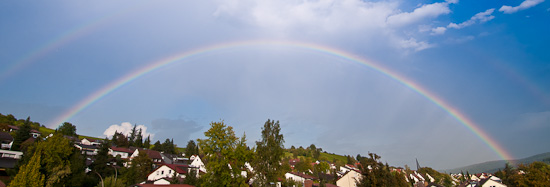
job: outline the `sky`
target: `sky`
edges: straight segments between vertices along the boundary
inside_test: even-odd
[[[126,132],[135,124],[155,141],[173,137],[175,143],[183,147],[190,140],[202,139],[211,122],[223,121],[233,127],[238,136],[246,135],[250,147],[261,138],[261,128],[268,119],[280,121],[286,147],[315,145],[330,153],[349,155],[376,153],[392,166],[415,165],[416,158],[421,165],[439,169],[449,169],[482,162],[502,159],[504,153],[512,158],[522,158],[550,151],[550,80],[550,23],[550,3],[543,0],[492,0],[486,1],[456,0],[424,1],[380,0],[293,0],[263,1],[248,0],[160,1],[0,1],[0,113],[30,119],[51,128],[56,128],[65,120],[77,126],[77,134],[109,138],[115,130]],[[145,69],[161,62],[168,63],[153,69]],[[460,119],[467,119],[472,123],[464,124]],[[166,60],[178,56],[187,58]]]

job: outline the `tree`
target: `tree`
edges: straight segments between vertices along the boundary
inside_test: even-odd
[[[405,176],[403,174],[396,172],[391,172],[388,163],[384,164],[378,161],[381,157],[373,153],[369,153],[369,157],[361,157],[360,164],[360,168],[362,176],[356,181],[357,186],[409,186],[405,180]]]
[[[30,117],[28,117],[21,127],[18,128],[20,129],[16,131],[14,139],[12,146],[12,150],[20,150],[22,142],[23,142],[31,137],[30,133],[31,131]]]
[[[154,144],[152,149],[158,151],[162,151],[163,150],[162,145],[158,139]]]
[[[60,127],[58,127],[57,131],[63,135],[72,136],[77,136],[76,130],[76,126],[68,122],[64,122]]]
[[[135,147],[143,147],[143,139],[142,130],[141,127],[138,131],[134,144]]]
[[[41,154],[40,152],[36,152],[31,158],[29,163],[25,165],[22,166],[18,173],[14,178],[9,185],[10,186],[16,186],[14,187],[23,186],[44,186],[45,176],[40,171]]]
[[[205,186],[245,186],[247,185],[239,174],[235,175],[236,171],[243,169],[245,165],[238,165],[245,162],[240,161],[241,157],[235,153],[236,148],[238,144],[244,144],[244,142],[238,142],[233,130],[232,126],[226,126],[223,121],[221,122],[214,122],[210,123],[210,129],[204,133],[206,139],[197,139],[199,146],[206,155],[205,157],[207,173],[200,178],[205,181]]]
[[[257,181],[259,186],[264,186],[271,182],[276,182],[278,178],[282,177],[285,174],[281,172],[281,166],[280,162],[284,155],[284,136],[280,133],[281,129],[280,126],[279,121],[276,122],[273,120],[268,119],[264,124],[262,131],[262,139],[256,142],[256,157],[253,164],[255,169],[258,176]]]
[[[101,186],[110,187],[125,187],[129,185],[126,185],[124,179],[116,178],[113,176],[108,176],[110,177],[106,177],[103,181],[103,185],[102,186],[101,181],[95,186],[98,187],[103,187]]]
[[[110,142],[106,141],[108,142],[103,143],[99,149],[98,153],[95,157],[95,161],[91,164],[91,169],[96,172],[103,177],[106,177],[113,174],[114,172],[114,168],[113,168],[109,165],[112,157],[108,152],[110,147]]]
[[[148,174],[151,172],[153,164],[152,160],[150,159],[145,151],[140,151],[137,156],[133,158],[130,167],[123,177],[130,184],[134,184],[141,181],[146,180]]]
[[[130,136],[128,138],[129,146],[135,146],[134,144],[136,139],[137,131],[137,127],[136,123],[133,127],[131,133],[130,131]]]
[[[150,134],[145,140],[143,144],[143,147],[147,149],[150,149],[151,145]]]
[[[185,150],[185,154],[188,158],[189,157],[192,155],[198,155],[199,153],[198,147],[195,142],[196,141],[190,140],[189,139],[187,146]]]

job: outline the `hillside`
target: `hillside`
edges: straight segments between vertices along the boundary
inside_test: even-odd
[[[449,173],[460,173],[461,171],[465,172],[474,173],[480,173],[484,172],[489,173],[493,173],[499,170],[504,168],[507,161],[503,160],[499,160],[497,161],[491,161],[467,166],[458,168],[443,170],[444,172]],[[544,161],[548,162],[549,159],[550,161],[550,152],[546,153],[538,154],[533,156],[521,159],[515,160],[511,163],[517,164],[513,166],[516,166],[520,164],[528,164],[537,161]]]

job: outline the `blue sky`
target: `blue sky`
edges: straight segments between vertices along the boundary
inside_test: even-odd
[[[351,53],[382,65],[420,85],[453,106],[471,119],[517,159],[550,151],[548,134],[550,126],[550,56],[548,45],[550,41],[550,3],[543,0],[477,1],[399,1],[320,0],[316,1],[291,0],[258,2],[252,0],[184,2],[176,1],[90,1],[23,1],[0,2],[0,112],[30,119],[51,127],[57,126],[49,123],[92,93],[112,82],[157,60],[201,47],[237,41],[264,40],[297,41],[327,46]],[[308,146],[313,143],[329,152],[354,155],[375,152],[392,166],[414,165],[415,157],[424,165],[439,169],[444,169],[498,159],[498,155],[448,113],[414,91],[378,72],[361,65],[321,53],[289,46],[247,46],[217,51],[171,65],[145,75],[105,96],[70,119],[80,134],[104,137],[115,129],[122,130],[133,124],[142,125],[155,140],[170,138],[183,147],[189,139],[202,138],[210,122],[222,120],[234,127],[238,135],[246,134],[250,144],[259,139],[262,125],[268,119],[280,120],[287,145]]]

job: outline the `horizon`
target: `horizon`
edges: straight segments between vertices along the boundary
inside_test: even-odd
[[[188,140],[202,138],[210,122],[224,120],[240,136],[246,132],[249,146],[260,137],[261,127],[267,119],[280,121],[286,145],[303,146],[314,144],[328,152],[345,155],[376,153],[393,166],[415,165],[415,157],[423,165],[439,170],[510,158],[519,159],[550,151],[550,145],[539,143],[549,141],[550,119],[550,58],[548,50],[550,27],[546,22],[550,19],[550,3],[543,0],[482,2],[450,0],[428,1],[333,1],[220,1],[186,2],[108,1],[86,2],[57,1],[49,3],[25,1],[1,2],[0,86],[4,88],[0,95],[0,113],[33,120],[54,129],[66,121],[76,125],[79,133],[96,137],[112,136],[112,129],[127,129],[128,124],[141,126],[156,139],[174,138],[176,144],[185,145]]]

